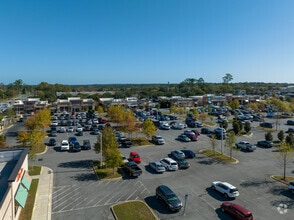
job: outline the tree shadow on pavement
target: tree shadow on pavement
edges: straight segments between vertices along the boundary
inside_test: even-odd
[[[74,176],[70,178],[72,178],[78,181],[96,181],[98,180],[97,176],[94,172],[94,171],[91,173],[83,173],[77,174]]]
[[[93,161],[91,160],[77,160],[79,161],[74,161],[64,162],[59,164],[58,167],[67,168],[75,168],[88,169],[92,169],[93,165]]]

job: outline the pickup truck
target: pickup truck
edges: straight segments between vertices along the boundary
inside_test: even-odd
[[[130,176],[137,177],[141,175],[142,173],[142,169],[133,161],[128,161],[130,162],[126,162],[123,167],[123,168]]]

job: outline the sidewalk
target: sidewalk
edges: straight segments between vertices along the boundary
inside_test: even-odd
[[[41,174],[37,177],[35,178],[39,177],[39,181],[37,190],[36,195],[34,207],[32,215],[32,220],[51,220],[52,197],[53,179],[53,172],[50,168],[42,166]],[[34,176],[31,177],[34,178]]]

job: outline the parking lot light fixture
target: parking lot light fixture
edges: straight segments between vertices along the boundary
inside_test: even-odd
[[[102,146],[102,132],[98,133],[100,134],[100,167],[102,170],[103,165],[103,161]]]

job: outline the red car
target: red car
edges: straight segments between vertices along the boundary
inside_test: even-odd
[[[220,207],[223,212],[228,214],[229,215],[233,217],[233,219],[240,220],[253,220],[253,217],[252,212],[251,212],[244,207],[238,204],[230,202],[223,202]]]
[[[129,159],[137,163],[141,163],[141,158],[137,152],[130,152]]]

